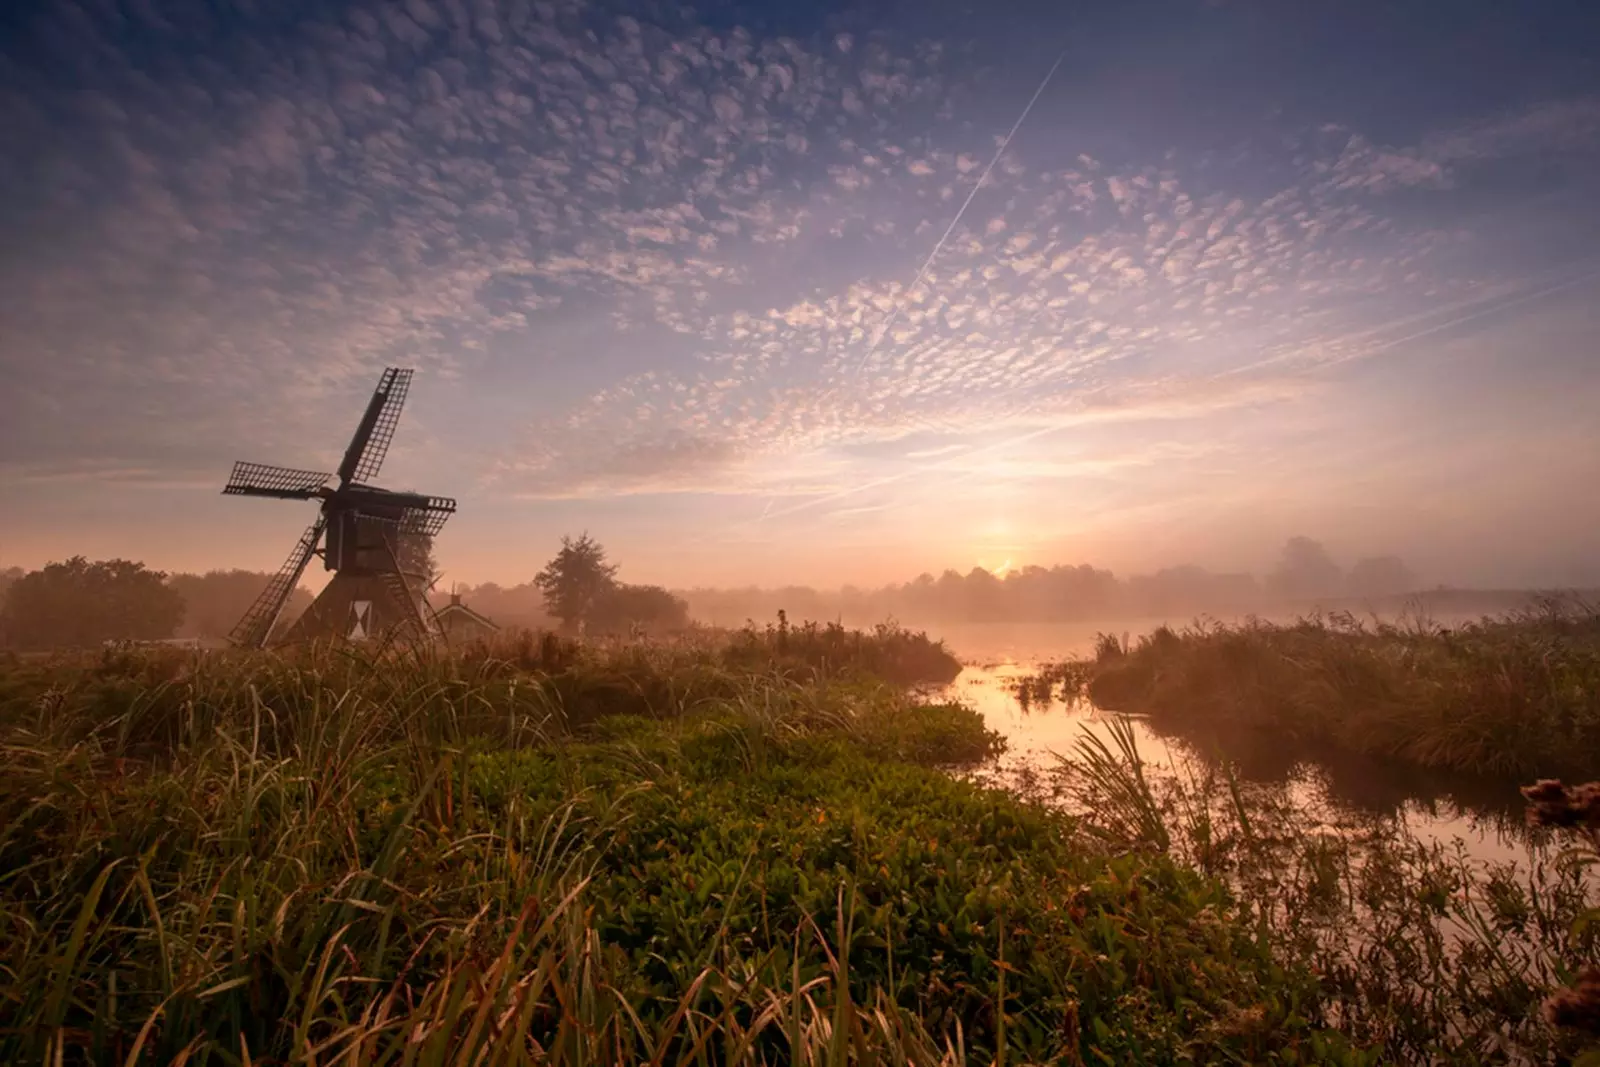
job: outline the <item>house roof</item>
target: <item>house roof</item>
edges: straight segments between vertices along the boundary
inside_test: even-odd
[[[499,631],[499,626],[483,615],[466,606],[457,599],[453,599],[451,603],[440,609],[435,614],[441,625],[454,617],[463,617],[477,624],[492,630]]]

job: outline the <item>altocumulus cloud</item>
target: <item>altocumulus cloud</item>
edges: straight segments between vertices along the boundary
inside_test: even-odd
[[[900,37],[839,34],[800,39],[697,26],[661,8],[625,15],[567,2],[405,0],[294,19],[259,8],[58,4],[37,33],[56,78],[12,54],[0,70],[0,138],[30,148],[0,164],[0,226],[10,251],[0,265],[7,453],[34,477],[193,467],[193,455],[251,440],[266,458],[299,444],[383,364],[405,362],[463,385],[526,360],[531,382],[566,365],[566,390],[533,389],[508,422],[475,426],[485,484],[522,495],[570,496],[672,491],[828,492],[840,472],[821,456],[853,443],[1035,429],[1082,419],[1162,417],[1173,395],[1211,411],[1313,386],[1320,368],[1383,350],[1373,323],[1402,322],[1421,301],[1465,308],[1515,292],[1470,231],[1408,208],[1414,198],[1458,196],[1480,168],[1533,152],[1592,153],[1599,110],[1592,100],[1560,101],[1394,146],[1327,125],[1221,151],[1110,160],[1072,151],[1041,100],[1035,126],[1000,162],[918,287],[909,282],[982,172],[999,132],[971,120],[973,89],[946,47]]]

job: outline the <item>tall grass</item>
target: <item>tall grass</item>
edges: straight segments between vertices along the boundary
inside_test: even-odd
[[[744,666],[772,664],[805,667],[828,675],[842,671],[860,671],[897,685],[942,685],[953,681],[961,671],[960,661],[939,641],[920,631],[907,630],[892,622],[878,624],[871,631],[850,630],[838,623],[807,622],[792,627],[785,612],[779,611],[776,623],[758,629],[753,623],[732,634],[724,655],[727,662]]]
[[[1566,1063],[1587,1046],[1586,1063],[1600,1062],[1600,981],[1585,977],[1600,973],[1600,887],[1593,875],[1600,858],[1600,783],[1556,797],[1557,815],[1533,809],[1535,824],[1559,827],[1525,866],[1473,862],[1461,849],[1417,841],[1395,820],[1372,820],[1343,832],[1311,828],[1299,806],[1280,791],[1249,789],[1227,768],[1203,778],[1148,780],[1132,729],[1113,730],[1110,744],[1089,733],[1057,772],[1093,830],[1122,848],[1153,850],[1227,881],[1243,919],[1285,967],[1303,967],[1319,977],[1318,1019],[1379,1054],[1383,1063]],[[1561,787],[1540,783],[1547,810]]]
[[[526,646],[366,658],[323,648],[291,657],[140,652],[0,665],[0,1061],[201,1064],[1216,1062],[1371,1062],[1339,1035],[1314,1024],[1318,987],[1308,970],[1284,966],[1234,911],[1224,887],[1161,855],[1105,855],[1059,813],[955,780],[937,767],[987,757],[998,743],[970,710],[918,705],[858,672],[801,677],[769,662],[740,669],[715,650],[580,647],[532,640]]]
[[[1221,727],[1264,731],[1290,742],[1327,746],[1422,766],[1528,778],[1543,775],[1589,778],[1600,774],[1600,610],[1581,603],[1551,601],[1535,612],[1447,629],[1414,620],[1406,625],[1365,624],[1346,614],[1321,617],[1286,626],[1254,622],[1238,626],[1199,625],[1178,633],[1164,627],[1133,645],[1104,640],[1091,667],[1083,664],[1089,696],[1101,707],[1148,714],[1164,729],[1201,732]]]

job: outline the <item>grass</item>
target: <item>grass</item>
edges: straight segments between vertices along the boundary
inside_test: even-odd
[[[643,641],[607,637],[578,643],[550,632],[518,631],[493,643],[477,642],[459,651],[462,659],[495,663],[511,669],[568,677],[578,684],[593,679],[592,667],[603,660],[605,674],[613,676],[634,668],[639,680],[683,681],[691,671],[707,684],[758,674],[793,682],[863,679],[900,687],[945,685],[956,679],[963,665],[940,641],[890,622],[866,631],[848,629],[837,623],[805,622],[795,627],[781,610],[775,623],[758,628],[753,622],[736,631],[700,627],[667,640]],[[639,706],[646,712],[660,705],[661,693],[647,693]]]
[[[779,610],[776,624],[759,629],[752,623],[734,634],[724,653],[726,661],[742,666],[778,664],[798,666],[830,674],[843,670],[861,671],[895,685],[941,685],[953,682],[961,670],[961,663],[942,643],[921,632],[907,630],[892,622],[879,624],[870,631],[849,630],[838,623],[790,625],[786,613]]]
[[[1274,935],[1239,912],[1225,883],[1165,854],[1108,849],[1059,811],[957,780],[940,768],[987,758],[1000,742],[969,709],[919,705],[859,667],[869,661],[896,675],[916,643],[876,634],[897,652],[881,654],[821,631],[798,652],[758,633],[729,647],[591,647],[538,639],[451,655],[364,657],[325,649],[287,656],[141,651],[0,665],[0,1062],[220,1064],[823,1063],[1361,1063],[1375,1060],[1331,1029],[1311,970],[1280,958]]]
[[[1600,782],[1571,790],[1549,781],[1524,791],[1532,803],[1529,820],[1543,840],[1523,865],[1474,862],[1461,847],[1418,842],[1395,820],[1370,820],[1345,829],[1313,828],[1288,790],[1247,787],[1227,766],[1201,777],[1153,779],[1146,775],[1132,729],[1124,722],[1108,743],[1087,732],[1072,757],[1060,760],[1058,785],[1089,818],[1089,828],[1115,846],[1162,855],[1228,883],[1241,920],[1273,931],[1276,956],[1287,969],[1307,969],[1318,976],[1322,1016],[1386,1063],[1600,1063],[1600,883]]]
[[[1162,729],[1205,736],[1217,729],[1264,732],[1286,743],[1342,750],[1418,766],[1524,778],[1542,776],[1600,777],[1600,611],[1588,605],[1551,601],[1535,612],[1448,628],[1416,622],[1407,625],[1365,624],[1345,614],[1316,618],[1293,624],[1200,625],[1178,632],[1164,627],[1132,644],[1103,636],[1093,661],[1058,667],[1057,673],[1087,680],[1087,693],[1100,707],[1146,714]]]

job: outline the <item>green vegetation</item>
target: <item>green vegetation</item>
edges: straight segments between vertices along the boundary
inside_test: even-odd
[[[812,621],[791,627],[786,612],[778,610],[777,623],[758,630],[752,623],[733,635],[724,655],[729,663],[747,667],[775,661],[828,675],[845,669],[861,672],[898,686],[937,685],[953,682],[961,670],[961,663],[940,641],[929,638],[924,632],[906,630],[893,623],[879,624],[870,631],[850,630],[835,622],[822,625]]]
[[[0,689],[0,1060],[7,1062],[369,1063],[694,1062],[999,1062],[1003,1053],[1032,1062],[1361,1062],[1337,1036],[1318,1031],[1313,977],[1277,964],[1267,932],[1234,922],[1224,887],[1158,856],[1095,852],[1063,815],[944,775],[935,765],[984,758],[998,743],[966,709],[918,705],[863,677],[797,678],[767,668],[732,671],[703,649],[582,648],[552,640],[499,655],[366,661],[347,652],[313,651],[291,658],[140,651],[6,664]],[[552,658],[551,670],[518,665],[519,656]]]
[[[969,708],[914,700],[874,671],[925,679],[949,655],[924,636],[886,627],[865,635],[780,621],[774,627],[669,644],[574,642],[549,634],[453,652],[365,657],[349,649],[311,648],[280,656],[148,649],[0,660],[0,1062],[253,1064],[792,1063],[1222,1063],[1555,1062],[1576,1052],[1592,998],[1598,914],[1580,850],[1516,879],[1486,880],[1390,836],[1341,842],[1308,833],[1225,778],[1173,793],[1141,772],[1130,731],[1084,747],[1066,775],[1089,818],[949,774],[995,755],[1001,742]],[[1594,838],[1600,788],[1543,784],[1531,794],[1547,824]],[[1440,934],[1448,921],[1481,923],[1463,941]]]
[[[1346,614],[1321,617],[1286,626],[1259,623],[1197,626],[1178,633],[1163,627],[1131,646],[1105,636],[1091,664],[1057,668],[1034,682],[1047,692],[1052,681],[1087,678],[1087,692],[1099,707],[1146,714],[1163,730],[1208,737],[1218,730],[1260,730],[1289,742],[1340,749],[1424,766],[1501,775],[1588,777],[1600,776],[1600,611],[1580,603],[1550,601],[1537,611],[1448,629],[1429,625],[1364,624]]]
[[[737,631],[695,629],[668,640],[644,641],[606,639],[578,641],[547,631],[518,630],[491,644],[477,643],[460,650],[460,657],[475,663],[489,663],[541,673],[558,696],[563,715],[585,721],[596,708],[612,713],[625,708],[629,713],[650,716],[655,709],[676,707],[681,691],[696,697],[727,696],[748,684],[751,676],[793,684],[840,680],[905,687],[943,685],[957,678],[962,664],[939,640],[887,623],[865,632],[809,622],[793,627],[781,611],[777,624],[758,629],[753,623]],[[599,694],[598,705],[585,694]]]
[[[62,647],[92,647],[110,639],[157,639],[171,637],[185,615],[183,596],[165,583],[165,573],[147,570],[143,564],[120,559],[91,562],[79,555],[63,562],[56,562],[7,582],[0,598],[0,644],[28,651]]]
[[[560,552],[537,574],[533,583],[542,593],[546,612],[570,632],[581,629],[591,634],[626,633],[636,630],[678,632],[690,626],[687,603],[662,587],[619,583],[615,577],[619,567],[609,562],[604,548],[586,533],[576,538],[563,535]]]
[[[1239,920],[1277,931],[1275,950],[1284,969],[1317,974],[1320,1010],[1352,1041],[1380,1052],[1381,1063],[1600,1064],[1600,828],[1600,781],[1570,789],[1550,779],[1523,789],[1537,846],[1521,864],[1475,862],[1461,845],[1420,842],[1398,820],[1374,819],[1343,827],[1319,824],[1287,787],[1263,788],[1244,783],[1227,765],[1196,775],[1153,777],[1141,759],[1129,719],[1114,717],[1108,741],[1089,733],[1057,768],[1055,787],[1091,817],[1088,829],[1117,849],[1145,849],[1227,883]]]

